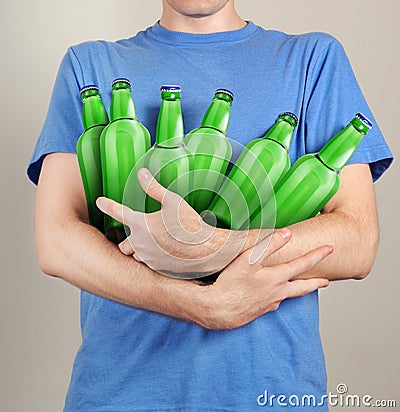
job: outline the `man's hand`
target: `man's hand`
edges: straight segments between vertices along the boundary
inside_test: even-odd
[[[272,255],[286,244],[290,238],[291,234],[288,228],[277,230],[270,238],[263,240],[265,253],[254,265],[250,264],[252,249],[247,250],[232,262],[220,275],[215,283],[206,287],[208,304],[201,325],[210,329],[230,329],[239,327],[251,321],[268,312],[276,310],[284,299],[302,296],[321,288],[328,286],[329,280],[321,278],[316,278],[305,280],[292,280],[298,275],[306,273],[333,251],[332,246],[322,246],[302,256],[285,263],[269,267],[264,265],[265,258]]]
[[[154,270],[171,276],[183,278],[196,278],[206,276],[221,270],[229,264],[244,250],[267,237],[272,230],[253,231],[250,240],[248,231],[233,231],[216,228],[204,222],[200,216],[183,198],[160,185],[147,169],[140,169],[138,174],[139,182],[147,194],[162,204],[161,211],[148,214],[134,211],[110,199],[101,197],[97,201],[97,206],[105,213],[129,227],[131,233],[124,241],[119,244],[119,249],[126,255],[133,255],[137,260],[145,263]]]

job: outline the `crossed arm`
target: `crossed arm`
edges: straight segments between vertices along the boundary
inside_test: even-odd
[[[255,232],[245,239],[234,239],[241,253],[226,267],[213,285],[205,286],[179,279],[174,279],[161,275],[130,256],[125,255],[96,229],[89,225],[83,189],[75,154],[55,153],[45,157],[38,186],[35,222],[36,239],[40,266],[44,273],[61,278],[78,287],[112,300],[189,321],[211,329],[228,329],[240,326],[271,310],[275,310],[283,299],[304,295],[328,284],[328,279],[350,278],[361,279],[369,272],[375,253],[378,231],[372,183],[367,165],[348,166],[343,173],[341,189],[320,216],[292,226],[289,230],[281,230],[263,234],[265,246],[263,256],[253,265],[249,265],[249,257],[258,236]],[[218,236],[211,236],[205,247],[212,249],[222,241]]]
[[[332,244],[336,252],[305,273],[300,274],[297,278],[302,279],[320,277],[330,280],[349,279],[362,279],[368,274],[372,266],[376,250],[378,237],[378,226],[372,181],[368,165],[364,164],[350,165],[343,171],[340,191],[336,195],[323,209],[321,215],[290,226],[291,240],[285,247],[272,254],[263,255],[263,244],[257,243],[271,235],[270,229],[234,231],[213,228],[202,221],[197,213],[180,197],[162,187],[149,173],[142,169],[139,177],[142,185],[151,196],[161,202],[163,206],[160,212],[149,214],[135,212],[109,199],[100,198],[97,203],[101,210],[131,227],[131,236],[118,246],[125,255],[133,255],[140,261],[144,261],[156,271],[183,276],[199,272],[205,275],[221,270],[243,251],[258,244],[253,250],[252,259],[261,258],[264,266],[272,266],[284,263],[324,244]]]

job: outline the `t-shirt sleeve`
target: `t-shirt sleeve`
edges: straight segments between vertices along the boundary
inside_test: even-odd
[[[83,127],[81,121],[81,103],[79,90],[82,83],[82,71],[73,50],[70,47],[62,59],[56,79],[45,122],[38,139],[27,169],[28,178],[37,185],[43,160],[46,154],[57,152],[63,152],[76,153],[76,142],[83,131]]]
[[[357,112],[361,112],[373,122],[373,127],[363,139],[348,163],[369,163],[373,180],[376,181],[391,164],[393,156],[367,104],[351,67],[350,63],[342,46],[336,39],[330,37],[328,43],[316,59],[315,63],[311,69],[311,80],[306,87],[306,93],[308,97],[306,111],[306,140],[305,144],[307,153],[316,153],[332,137],[348,124]]]

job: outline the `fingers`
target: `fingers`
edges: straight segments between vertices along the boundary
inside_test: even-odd
[[[142,262],[142,261],[138,255],[135,252],[129,240],[129,238],[127,238],[118,245],[118,246],[120,250],[124,255],[131,256],[137,260],[138,262]]]
[[[129,256],[135,253],[135,252],[130,242],[129,237],[117,245],[122,253],[128,256]]]
[[[144,191],[150,196],[154,199],[161,203],[162,203],[165,196],[169,191],[159,183],[157,181],[152,175],[147,168],[141,168],[138,172],[138,178],[141,185]]]
[[[103,212],[122,223],[123,219],[123,205],[122,205],[115,201],[104,197],[101,197],[97,198],[96,203],[97,207]]]
[[[116,220],[122,223],[126,223],[124,221],[128,216],[134,216],[134,214],[138,213],[123,205],[111,199],[104,197],[100,197],[96,200],[96,204],[99,209]],[[127,223],[129,226],[129,221]]]
[[[291,280],[296,276],[306,272],[310,270],[317,264],[333,252],[333,248],[330,246],[323,246],[318,248],[311,251],[304,255],[294,259],[286,263],[275,266],[273,269],[277,271],[282,278],[282,280]]]
[[[300,280],[296,280],[288,282],[285,290],[287,299],[288,298],[298,297],[303,296],[316,290],[322,288],[329,286],[329,280],[322,278],[312,278],[314,279]]]
[[[263,266],[263,260],[274,253],[281,248],[288,242],[291,237],[290,229],[286,228],[276,230],[273,234],[268,236],[263,240],[257,244],[251,249],[249,249],[249,261],[250,265],[254,265],[255,263],[259,263]]]
[[[276,231],[264,241],[268,242],[269,240],[268,248],[266,252],[267,256],[268,256],[274,253],[278,250],[282,248],[289,240],[291,237],[291,232],[289,228],[283,228]]]
[[[159,202],[164,206],[168,206],[171,210],[175,218],[178,218],[178,209],[181,205],[185,205],[185,207],[188,207],[194,211],[183,198],[179,195],[169,190],[160,184],[146,168],[141,168],[138,172],[138,178],[141,185],[144,191],[151,197]]]

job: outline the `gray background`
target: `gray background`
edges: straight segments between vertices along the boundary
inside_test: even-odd
[[[33,219],[35,187],[26,180],[25,168],[44,119],[57,69],[62,56],[69,45],[92,39],[115,39],[130,36],[155,22],[161,11],[160,1],[106,0],[71,0],[62,2],[55,0],[23,1],[0,0],[0,44],[3,54],[0,67],[2,148],[1,179],[2,194],[1,225],[0,354],[0,412],[51,412],[61,410],[70,375],[73,358],[80,341],[78,299],[78,290],[58,280],[43,276],[37,263],[33,234]],[[336,385],[343,381],[354,394],[371,394],[377,399],[397,399],[400,406],[399,353],[400,344],[398,291],[400,287],[398,263],[395,252],[399,253],[398,231],[399,167],[397,162],[377,184],[376,189],[381,226],[381,242],[372,275],[362,282],[348,281],[333,284],[321,293],[321,326],[329,377],[329,389],[335,392]],[[368,102],[395,155],[399,153],[398,125],[399,73],[399,26],[400,2],[396,0],[343,0],[327,1],[237,0],[237,8],[243,17],[266,27],[297,33],[309,31],[324,31],[335,35],[344,45]]]

